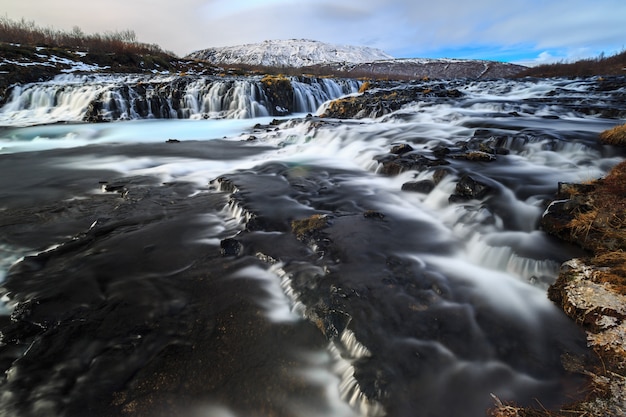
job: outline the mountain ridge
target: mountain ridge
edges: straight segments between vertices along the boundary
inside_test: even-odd
[[[362,46],[339,45],[306,39],[289,39],[285,40],[268,40],[258,43],[221,47],[208,48],[193,52],[184,58],[191,59],[197,59],[209,62],[215,65],[234,65],[238,64],[274,67],[304,67],[313,65],[333,63],[351,63],[355,64],[395,58],[379,49]]]
[[[250,69],[256,68],[265,71],[276,69],[283,71],[303,71],[321,75],[351,77],[366,77],[396,79],[437,78],[490,78],[511,77],[528,68],[519,65],[503,62],[471,59],[429,58],[396,58],[379,49],[359,46],[336,45],[308,39],[290,39],[286,40],[269,40],[259,43],[203,49],[187,55],[185,59],[203,61],[218,67],[239,66]]]

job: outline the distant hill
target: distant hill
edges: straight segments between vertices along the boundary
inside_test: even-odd
[[[289,40],[269,40],[261,43],[224,47],[209,48],[191,53],[185,58],[203,60],[215,65],[243,65],[273,67],[301,67],[332,63],[360,63],[394,58],[381,50],[367,47],[355,46],[335,45],[312,40],[296,39]]]
[[[352,78],[368,78],[406,80],[428,78],[470,78],[474,79],[485,78],[505,78],[512,77],[528,68],[522,66],[508,63],[492,61],[467,59],[419,59],[404,59],[382,60],[371,62],[352,64],[342,64],[332,63],[319,65],[310,69],[313,73],[330,74]]]
[[[500,62],[462,59],[397,59],[378,49],[356,46],[339,46],[311,40],[292,39],[273,41],[228,47],[210,48],[192,53],[184,58],[204,61],[214,66],[233,67],[262,72],[271,72],[275,70],[292,75],[307,73],[326,76],[380,78],[400,80],[404,79],[429,78],[491,78],[512,77],[527,68],[522,66]]]

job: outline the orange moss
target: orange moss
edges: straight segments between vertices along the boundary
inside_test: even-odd
[[[292,231],[293,231],[298,239],[301,239],[313,233],[321,230],[327,227],[328,223],[327,216],[319,214],[315,214],[305,219],[297,220],[293,220],[291,224]]]
[[[360,87],[358,91],[359,93],[363,93],[371,88],[371,84],[369,81],[365,81]]]

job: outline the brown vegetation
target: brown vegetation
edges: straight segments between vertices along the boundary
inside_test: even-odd
[[[613,75],[626,75],[626,51],[607,57],[601,55],[600,57],[580,60],[572,63],[565,63],[563,62],[536,66],[525,70],[519,73],[516,77],[579,77],[590,76]]]
[[[292,221],[291,226],[293,232],[298,239],[304,239],[314,234],[319,232],[328,226],[328,221],[327,216],[319,214],[316,214],[304,219]]]
[[[157,45],[137,42],[134,31],[128,30],[109,32],[102,34],[86,34],[76,25],[70,33],[50,28],[44,28],[37,26],[34,22],[24,20],[16,21],[0,15],[0,42],[24,45],[30,45],[87,50],[94,53],[100,53],[104,52],[113,53],[158,54],[174,55],[173,53],[164,51]]]
[[[613,128],[605,131],[600,134],[600,141],[605,144],[612,145],[626,146],[626,124],[620,125]]]
[[[372,86],[371,82],[367,81],[365,81],[360,87],[358,91],[359,93],[363,93],[371,88],[372,88]]]
[[[593,192],[586,197],[587,201],[584,210],[579,211],[571,221],[568,226],[575,241],[585,248],[591,250],[595,255],[607,252],[626,250],[626,160],[613,168],[607,176],[594,182]]]

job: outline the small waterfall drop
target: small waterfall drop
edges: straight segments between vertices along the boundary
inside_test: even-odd
[[[103,75],[77,76],[63,75],[46,82],[28,84],[14,87],[8,101],[0,110],[0,125],[13,126],[61,122],[105,122],[123,120],[152,119],[211,119],[234,118],[241,119],[282,115],[289,113],[315,112],[322,103],[357,91],[360,83],[354,80],[343,80],[296,77],[290,78],[290,84],[293,91],[293,102],[290,108],[273,103],[271,88],[279,88],[264,85],[258,77],[239,78],[233,77],[181,76],[137,76]]]

